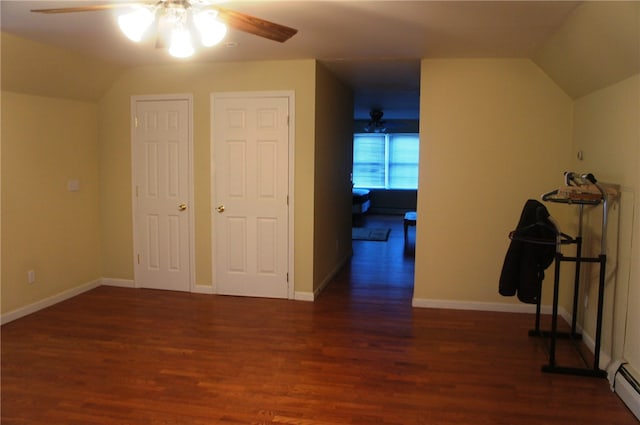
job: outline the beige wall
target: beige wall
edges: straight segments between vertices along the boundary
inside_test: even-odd
[[[182,64],[137,68],[124,72],[99,103],[99,156],[100,160],[102,252],[104,278],[133,279],[133,257],[130,132],[130,96],[181,93],[192,93],[194,101],[194,146],[196,285],[212,286],[211,231],[210,136],[210,95],[214,92],[257,91],[295,91],[295,206],[295,291],[313,292],[313,199],[314,159],[315,60],[299,60],[293,61],[200,64]]]
[[[573,150],[575,155],[579,150],[583,152],[583,160],[579,161],[576,154],[573,165],[576,171],[593,173],[600,181],[621,184],[621,199],[613,204],[608,218],[607,273],[605,296],[605,309],[603,331],[603,349],[615,358],[625,358],[636,370],[640,372],[640,327],[631,324],[640,323],[640,257],[637,251],[640,241],[640,215],[637,208],[638,192],[640,185],[640,73],[632,77],[576,100],[575,107]],[[582,295],[581,302],[586,295],[590,300],[583,320],[586,333],[593,337],[595,332],[597,288],[598,284],[597,267],[588,267],[582,284],[587,288]],[[587,253],[596,257],[600,252],[601,208],[589,209],[586,217],[585,242]]]
[[[2,71],[1,75],[2,89],[17,92],[57,98],[65,98],[96,102],[106,91],[123,68],[123,66],[82,55],[67,50],[21,38],[2,31],[0,38],[2,57]]]
[[[100,233],[98,203],[99,189],[98,181],[97,106],[92,103],[36,96],[3,91],[2,96],[2,232],[2,310],[3,314],[83,285],[100,278]],[[74,192],[67,191],[67,181],[78,180],[80,191]],[[36,280],[32,285],[27,283],[27,270],[35,270]]]
[[[352,166],[353,114],[353,98],[351,90],[338,80],[323,66],[318,64],[316,71],[316,107],[314,175],[314,222],[313,226],[314,260],[314,291],[318,290],[338,271],[338,267],[348,260],[351,253],[351,214],[352,198],[350,174]]]
[[[515,59],[422,60],[421,82],[420,163],[414,302],[469,301],[487,303],[516,303],[515,299],[501,297],[498,293],[498,279],[509,242],[508,233],[514,229],[525,201],[558,187],[562,180],[562,174],[571,164],[572,102],[532,61]],[[563,210],[551,205],[549,212],[561,221],[566,216]],[[551,285],[544,285],[543,300],[551,300]],[[552,279],[551,269],[547,278]]]

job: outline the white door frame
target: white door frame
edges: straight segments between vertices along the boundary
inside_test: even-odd
[[[136,127],[136,102],[143,101],[184,100],[188,102],[189,108],[188,126],[189,130],[188,145],[188,151],[189,155],[188,162],[188,200],[186,200],[188,207],[187,211],[189,224],[188,229],[189,236],[188,253],[189,262],[188,266],[189,270],[189,289],[191,293],[195,291],[195,237],[194,190],[194,172],[193,139],[193,94],[185,94],[138,95],[131,97],[130,109],[131,119],[131,137],[130,141],[132,168],[133,171],[135,157],[133,140],[134,142]],[[138,237],[136,230],[137,226],[136,219],[137,212],[136,189],[135,175],[132,171],[131,181],[132,187],[133,252],[134,276],[134,287],[140,287],[135,276],[138,248],[141,242]]]
[[[215,201],[216,197],[215,188],[215,141],[213,136],[215,123],[214,110],[215,99],[232,98],[284,97],[288,98],[289,103],[288,150],[288,229],[287,254],[288,298],[293,300],[295,295],[294,266],[294,204],[294,195],[295,147],[295,91],[251,91],[249,92],[212,92],[210,98],[210,159],[211,213],[210,217],[212,229],[211,239],[212,253],[212,287],[213,293],[218,293],[216,278],[216,246],[215,242],[216,232],[214,214],[216,206]]]

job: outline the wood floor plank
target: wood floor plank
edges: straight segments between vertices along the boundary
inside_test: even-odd
[[[540,366],[547,361],[546,341],[526,336],[534,317],[522,314],[411,308],[414,253],[404,245],[401,217],[385,218],[367,224],[391,226],[389,242],[354,241],[354,258],[314,303],[192,294],[125,288],[101,287],[2,327],[1,423],[5,425],[41,424],[54,425],[190,424],[399,425],[541,425],[637,425],[638,421],[601,379],[541,373]],[[571,346],[558,348],[566,361],[581,361]]]

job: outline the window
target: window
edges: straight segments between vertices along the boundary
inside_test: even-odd
[[[417,189],[418,183],[418,171],[419,139],[418,134],[412,133],[383,134],[377,133],[359,133],[354,135],[353,170],[353,182],[355,188],[384,189]]]

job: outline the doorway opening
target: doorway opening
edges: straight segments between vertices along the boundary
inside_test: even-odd
[[[420,137],[419,130],[419,89],[410,94],[404,93],[405,98],[413,97],[414,109],[385,112],[379,103],[371,103],[369,119],[363,119],[363,100],[356,97],[356,105],[354,125],[352,182],[353,186],[353,215],[354,237],[352,242],[353,254],[350,267],[350,283],[353,295],[383,303],[396,303],[411,304],[413,295],[415,258],[416,224]],[[387,235],[384,241],[362,239],[354,235],[364,233],[356,229],[372,229],[368,233],[376,233],[380,229],[385,230]],[[391,97],[388,92],[383,97]]]

